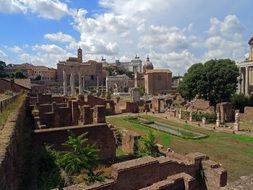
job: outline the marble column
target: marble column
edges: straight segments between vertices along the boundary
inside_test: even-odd
[[[84,91],[85,89],[85,77],[83,75],[82,80],[82,87]]]
[[[82,77],[80,71],[79,73],[79,94],[82,94],[82,90],[83,92],[82,87]]]
[[[108,79],[109,81],[108,76],[106,76],[106,93],[110,92],[109,91],[109,90],[108,87],[109,89],[108,84]]]
[[[98,94],[99,90],[99,76],[97,76],[97,84],[96,91]]]
[[[241,81],[241,93],[243,93],[244,95],[245,91],[245,75],[241,67],[242,72],[241,70],[241,78],[242,76]]]
[[[248,89],[249,85],[249,73],[248,68],[250,67],[246,66],[245,69],[245,95],[248,96],[249,95],[248,91],[249,93]]]
[[[71,93],[72,96],[75,95],[75,86],[74,75],[71,71],[70,79]]]
[[[67,79],[65,70],[63,70],[63,93],[65,97],[67,94]]]
[[[137,88],[138,87],[137,74],[137,69],[138,68],[134,67],[134,87]]]

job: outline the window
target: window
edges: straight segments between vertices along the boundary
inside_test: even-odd
[[[91,80],[94,80],[94,75],[91,75]]]

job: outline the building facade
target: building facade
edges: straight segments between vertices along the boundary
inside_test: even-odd
[[[57,81],[62,83],[66,86],[65,87],[63,86],[64,89],[69,90],[67,89],[71,88],[71,94],[73,94],[75,90],[76,86],[78,86],[79,90],[79,92],[93,87],[97,87],[105,84],[105,79],[103,76],[102,67],[102,63],[91,60],[84,62],[83,63],[82,49],[79,48],[77,52],[77,57],[70,57],[65,61],[60,61],[57,65]]]
[[[5,69],[6,73],[10,75],[12,73],[18,72],[22,72],[27,78],[31,79],[35,79],[39,76],[40,76],[40,80],[45,81],[55,81],[56,79],[56,69],[47,67],[45,66],[37,66],[32,64],[26,63],[22,63],[24,64],[12,64],[8,65]]]
[[[253,95],[253,36],[249,41],[248,43],[250,47],[249,56],[246,60],[237,64],[239,68],[239,72],[240,74],[238,82],[238,87],[237,92],[240,93],[244,94],[247,96]]]

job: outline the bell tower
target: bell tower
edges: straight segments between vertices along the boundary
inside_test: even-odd
[[[79,46],[77,53],[78,60],[81,64],[83,62],[82,55],[82,50]]]

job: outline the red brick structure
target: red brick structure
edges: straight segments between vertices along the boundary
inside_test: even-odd
[[[18,92],[25,91],[27,92],[31,90],[32,89],[27,86],[23,85],[20,83],[15,82],[15,80],[4,79],[0,79],[0,93],[4,93],[6,91],[10,91],[18,93]]]
[[[136,189],[155,190],[166,190],[170,189],[177,190],[216,190],[227,185],[227,171],[220,167],[220,165],[215,162],[210,160],[206,155],[199,153],[194,153],[183,156],[175,153],[171,153],[167,155],[168,156],[155,158],[151,157],[144,157],[112,165],[112,176],[113,180],[109,180],[99,185],[98,183],[91,186],[87,186],[84,184],[80,184],[64,188],[66,190],[127,190],[131,189],[138,190]],[[197,177],[203,171],[206,179]]]

